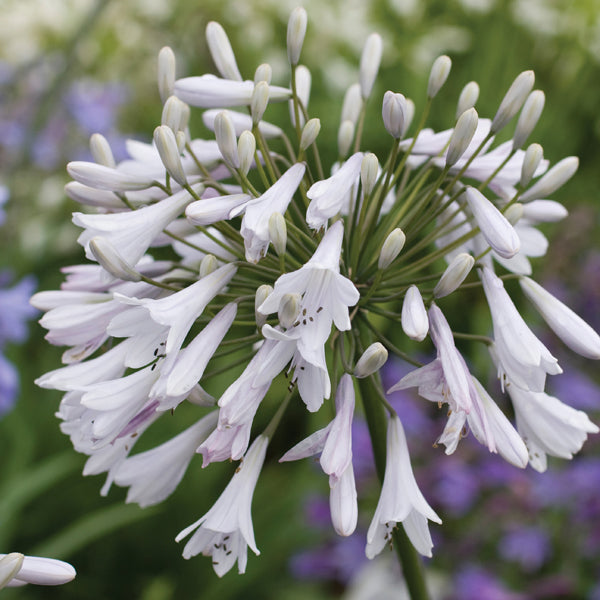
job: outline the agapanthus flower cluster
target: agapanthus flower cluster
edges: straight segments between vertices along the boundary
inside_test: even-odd
[[[269,64],[258,65],[253,79],[243,79],[224,29],[213,21],[206,27],[207,42],[218,73],[177,79],[174,52],[163,47],[158,58],[158,85],[164,111],[150,143],[128,142],[129,159],[116,164],[105,138],[92,135],[91,148],[95,162],[71,162],[66,169],[74,180],[65,187],[69,196],[94,212],[74,212],[73,222],[83,230],[78,239],[90,263],[66,268],[61,290],[35,294],[32,303],[46,313],[40,321],[51,344],[65,346],[64,366],[37,379],[40,386],[65,391],[58,415],[76,450],[89,456],[83,474],[107,473],[104,495],[113,483],[129,488],[127,500],[148,507],[173,493],[195,454],[201,454],[204,466],[217,461],[240,461],[232,480],[210,510],[176,537],[187,538],[183,556],[210,555],[217,574],[246,568],[248,546],[258,555],[251,517],[252,497],[273,436],[290,402],[303,402],[308,410],[335,414],[327,425],[293,446],[280,461],[317,456],[329,482],[331,519],[336,532],[347,537],[357,528],[358,511],[351,440],[357,389],[366,377],[376,394],[362,394],[364,408],[385,411],[387,425],[385,477],[365,543],[369,559],[383,551],[399,523],[418,552],[429,557],[433,546],[428,521],[442,522],[421,492],[412,469],[403,423],[385,397],[387,391],[416,387],[423,398],[447,408],[448,420],[436,441],[451,455],[468,429],[483,446],[518,467],[546,468],[546,455],[570,458],[597,427],[585,415],[544,392],[546,376],[562,372],[558,362],[522,319],[504,283],[514,279],[551,328],[574,352],[600,359],[600,338],[581,318],[529,278],[532,258],[544,255],[548,242],[536,226],[566,217],[564,206],[547,198],[576,172],[578,160],[571,156],[550,167],[539,143],[522,150],[542,111],[544,98],[530,70],[520,74],[505,94],[493,119],[480,118],[474,106],[480,89],[473,81],[462,90],[453,127],[437,133],[425,128],[427,116],[451,69],[451,60],[443,55],[432,64],[425,107],[417,114],[413,102],[400,93],[372,94],[382,54],[382,37],[373,33],[365,42],[356,83],[349,88],[341,106],[337,162],[323,165],[317,142],[322,122],[310,114],[311,72],[299,62],[308,20],[305,10],[293,10],[286,31],[291,80],[274,86]],[[466,334],[454,332],[444,313],[444,298],[465,288],[480,290],[490,306],[493,336],[477,335],[513,403],[516,429],[471,371],[454,341]],[[145,452],[131,453],[142,433],[166,416],[173,420],[184,402],[197,411],[199,420],[165,443]],[[380,107],[390,155],[381,158],[361,147],[366,111]],[[419,367],[385,391],[378,373],[391,352]],[[427,337],[434,345],[437,358],[423,366],[414,359]],[[289,104],[289,123],[269,123],[272,103]],[[215,139],[194,139],[191,128],[199,115]],[[518,115],[512,139],[497,146],[493,139]],[[263,403],[274,382],[286,379],[288,390]],[[260,433],[253,424],[259,410],[271,419]],[[228,386],[214,376],[229,372]],[[243,371],[234,378],[232,368],[242,365]]]

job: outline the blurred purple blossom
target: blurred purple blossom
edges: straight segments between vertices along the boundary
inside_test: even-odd
[[[446,599],[449,600],[526,600],[527,596],[513,592],[504,587],[499,580],[486,570],[476,566],[469,566],[460,571],[455,579],[455,592]]]
[[[499,547],[499,552],[501,556],[507,560],[517,562],[525,571],[530,572],[536,571],[544,564],[551,554],[551,548],[549,535],[542,529],[538,527],[525,527],[521,526],[509,532],[500,540]]]

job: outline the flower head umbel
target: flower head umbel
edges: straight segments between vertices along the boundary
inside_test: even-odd
[[[213,21],[207,27],[207,42],[219,74],[177,78],[174,52],[165,47],[159,54],[159,92],[164,107],[151,144],[128,142],[129,159],[116,163],[105,140],[92,137],[94,162],[69,163],[68,196],[87,207],[72,218],[82,230],[78,240],[91,264],[68,267],[61,291],[36,293],[31,302],[46,313],[41,320],[50,343],[66,347],[62,366],[38,378],[39,386],[65,391],[58,415],[76,450],[88,456],[84,474],[106,473],[105,495],[113,482],[130,488],[126,499],[146,507],[173,493],[191,460],[201,453],[204,467],[216,461],[241,461],[225,491],[206,514],[176,537],[189,537],[183,556],[211,555],[216,573],[223,576],[237,562],[239,572],[245,572],[248,546],[258,555],[250,507],[267,451],[290,402],[303,403],[322,424],[280,458],[283,462],[317,454],[329,481],[331,518],[337,534],[350,536],[359,521],[354,469],[361,459],[351,448],[357,390],[368,422],[382,486],[366,539],[366,554],[371,559],[388,544],[405,544],[399,523],[418,552],[430,557],[433,544],[427,523],[441,521],[419,489],[412,469],[403,425],[387,398],[378,371],[392,353],[418,366],[390,389],[416,388],[423,398],[450,410],[436,437],[450,455],[469,430],[484,447],[518,467],[545,468],[546,455],[570,458],[596,428],[585,415],[544,392],[547,378],[561,372],[558,362],[522,319],[504,279],[519,277],[522,289],[553,330],[570,348],[589,358],[600,358],[600,338],[581,318],[531,280],[531,257],[544,255],[549,243],[536,226],[567,215],[560,203],[545,199],[572,176],[578,164],[572,157],[549,169],[538,144],[520,149],[541,113],[543,94],[532,92],[534,73],[525,70],[508,90],[493,119],[478,116],[476,83],[461,96],[455,127],[438,133],[414,124],[415,104],[400,92],[381,93],[375,84],[384,44],[376,33],[367,38],[355,82],[342,105],[336,163],[327,165],[319,153],[319,132],[332,124],[309,113],[311,71],[299,64],[307,25],[306,11],[293,11],[287,35],[291,85],[274,85],[271,66],[263,63],[251,78],[241,74],[225,30]],[[494,338],[454,331],[450,305],[466,286],[489,304]],[[513,402],[516,428],[472,372],[473,367],[461,352],[464,338],[489,349],[488,362]],[[379,104],[390,155],[377,156],[364,147],[362,133],[369,104]],[[133,454],[136,441],[150,426],[158,428],[165,417],[181,424],[179,434],[152,449]],[[426,115],[449,75],[452,61],[445,55],[435,61],[428,81]],[[290,122],[268,123],[273,102],[289,103]],[[200,117],[215,139],[191,139],[189,122]],[[494,136],[520,113],[513,141],[497,144]],[[435,349],[436,357],[425,366],[410,356],[410,348]],[[263,433],[256,432],[256,414],[272,418]]]

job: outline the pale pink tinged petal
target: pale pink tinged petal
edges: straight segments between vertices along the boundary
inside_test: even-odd
[[[331,422],[328,426],[315,432],[297,444],[285,453],[279,460],[279,462],[285,462],[298,460],[315,455],[322,451],[324,447],[331,429],[333,422]]]

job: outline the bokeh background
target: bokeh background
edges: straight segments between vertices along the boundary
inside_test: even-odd
[[[362,514],[357,532],[348,539],[337,539],[329,524],[326,481],[310,461],[279,466],[275,459],[305,434],[319,427],[327,416],[308,416],[300,410],[275,440],[255,495],[253,516],[260,557],[250,556],[246,576],[231,573],[220,581],[202,556],[185,562],[173,536],[207,510],[231,476],[232,465],[214,465],[203,471],[197,459],[173,496],[159,506],[143,510],[124,503],[125,491],[115,487],[105,499],[98,494],[104,478],[80,476],[85,457],[76,455],[54,416],[60,394],[36,388],[32,380],[59,365],[61,350],[47,344],[26,299],[34,290],[57,289],[61,267],[83,260],[69,213],[79,209],[63,195],[68,160],[89,158],[88,138],[95,131],[105,135],[121,159],[127,136],[148,141],[162,111],[155,83],[155,58],[161,46],[170,45],[176,52],[180,76],[214,71],[203,36],[206,23],[214,19],[226,26],[242,73],[250,79],[259,63],[270,62],[276,83],[287,84],[285,33],[288,14],[297,4],[305,5],[310,19],[301,61],[312,69],[311,115],[321,118],[320,151],[327,165],[335,161],[337,128],[344,89],[356,80],[361,47],[369,33],[377,30],[384,39],[384,56],[365,132],[365,146],[382,156],[388,145],[380,119],[380,98],[387,89],[402,92],[422,107],[430,64],[439,53],[450,54],[454,66],[428,123],[437,129],[452,127],[459,90],[471,79],[480,83],[479,115],[492,116],[505,91],[519,71],[534,68],[537,87],[546,93],[546,108],[533,136],[553,163],[567,155],[580,156],[580,171],[554,198],[563,202],[571,214],[565,221],[545,228],[552,241],[546,258],[534,259],[535,277],[600,330],[600,279],[600,0],[585,0],[111,0],[1,0],[0,33],[0,202],[3,208],[0,235],[0,499],[0,550],[52,556],[73,562],[79,572],[76,581],[64,587],[2,590],[6,599],[282,599],[397,599],[404,598],[392,552],[369,564],[364,557],[364,537],[379,489],[372,467],[366,428],[357,421],[354,446]],[[427,564],[431,586],[439,600],[600,599],[600,440],[592,435],[580,456],[569,462],[551,460],[548,472],[520,471],[466,439],[451,458],[430,445],[442,429],[439,417],[424,401],[406,393],[392,398],[406,426],[417,479],[428,500],[444,519],[443,527],[434,527],[435,555]],[[552,393],[600,421],[600,379],[597,366],[568,354],[524,305],[532,325],[569,373],[552,379]],[[488,310],[474,295],[467,306],[445,306],[463,329],[490,330]],[[488,358],[464,345],[477,375],[489,372]],[[393,362],[386,371],[387,380],[395,382],[408,366]]]

